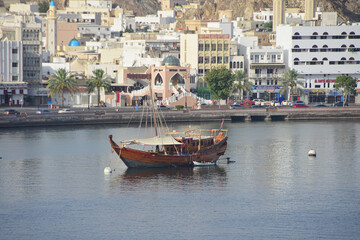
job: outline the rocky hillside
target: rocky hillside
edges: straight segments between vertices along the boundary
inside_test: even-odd
[[[251,18],[254,11],[257,11],[262,8],[272,7],[272,0],[205,0],[205,2],[201,9],[194,11],[189,11],[183,16],[187,19],[192,19],[196,17],[200,18],[205,17],[212,18],[216,18],[219,10],[232,9],[233,11],[234,17],[240,17]],[[360,0],[317,0],[317,5],[326,11],[337,11],[340,18],[344,21],[355,21],[360,22]],[[154,14],[161,8],[159,0],[113,0],[114,5],[117,5],[126,10],[131,10],[138,16],[149,14]],[[304,3],[304,0],[286,0],[286,7],[303,7]],[[58,8],[62,9],[67,5],[69,0],[54,0]],[[3,0],[0,0],[0,5],[2,5]],[[43,0],[35,0],[38,1],[45,1]]]
[[[194,16],[199,17],[199,16],[213,18],[217,16],[218,10],[232,9],[234,17],[244,17],[250,19],[254,11],[257,11],[261,8],[267,8],[272,7],[272,0],[205,0],[205,3],[202,8],[196,11],[188,12],[185,17],[189,19],[193,18]],[[350,20],[351,21],[360,21],[360,0],[317,0],[317,6],[322,8],[325,11],[337,11],[340,18],[344,21]],[[286,7],[298,7],[303,8],[304,0],[286,0]]]

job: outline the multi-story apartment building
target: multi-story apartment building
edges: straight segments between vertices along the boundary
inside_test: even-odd
[[[224,66],[229,69],[230,67],[230,36],[227,34],[183,34],[180,38],[180,60],[182,65],[190,64],[192,69],[196,69],[198,74],[198,87],[206,87],[207,85],[203,80],[203,76],[211,69]]]
[[[44,100],[41,98],[47,97],[48,92],[40,90],[42,79],[42,62],[41,21],[32,15],[25,15],[23,16],[8,16],[0,20],[0,38],[6,38],[12,41],[22,41],[22,59],[19,60],[22,61],[22,75],[19,75],[19,81],[28,83],[29,93],[34,98],[30,101],[34,104],[38,104]]]
[[[6,38],[0,41],[0,105],[19,105],[23,103],[24,94],[27,94],[27,84],[22,81],[23,69],[23,64],[22,60],[23,50],[22,41],[12,41]]]
[[[249,80],[253,83],[254,87],[253,96],[255,98],[273,99],[278,98],[277,94],[281,84],[280,80],[283,75],[285,71],[285,66],[283,54],[283,49],[280,47],[262,47],[248,47],[247,51],[248,67],[248,76]]]
[[[276,40],[278,46],[284,47],[285,60],[288,68],[295,69],[304,80],[305,88],[309,90],[310,97],[310,101],[327,101],[331,102],[334,101],[333,96],[338,94],[334,89],[334,84],[336,77],[344,74],[358,79],[358,89],[360,86],[360,24],[355,25],[327,26],[308,27],[306,26],[278,26]]]

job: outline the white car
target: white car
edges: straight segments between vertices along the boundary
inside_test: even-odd
[[[285,101],[282,101],[281,105],[286,106],[290,106],[292,102],[288,100],[283,100]]]
[[[256,102],[255,103],[255,105],[263,105],[261,103],[265,101],[262,99],[256,99],[252,101]]]
[[[62,109],[57,112],[59,113],[74,113],[76,112],[70,109]]]
[[[272,106],[278,107],[281,106],[280,102],[278,101],[272,101],[271,103],[271,107]]]

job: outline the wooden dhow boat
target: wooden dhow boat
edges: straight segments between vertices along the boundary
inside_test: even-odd
[[[154,102],[150,101],[152,113],[152,120],[155,136],[148,138],[126,141],[122,141],[118,144],[113,140],[113,136],[109,134],[109,141],[113,150],[128,168],[140,168],[163,167],[193,166],[195,162],[208,163],[215,162],[225,153],[227,146],[227,136],[228,130],[222,129],[223,121],[219,129],[189,129],[185,132],[165,131],[161,134],[159,126],[163,126],[164,121],[161,117],[161,111],[155,110]]]
[[[212,129],[208,130],[204,129],[193,129],[183,133],[177,132],[170,132],[165,136],[156,136],[152,138],[134,140],[130,141],[120,142],[120,146],[113,141],[112,135],[109,136],[110,145],[126,166],[130,168],[137,167],[141,168],[152,167],[166,167],[189,166],[193,166],[194,162],[208,163],[212,163],[217,161],[219,157],[225,153],[227,145],[227,130],[219,129]],[[211,136],[200,136],[204,132],[210,132]],[[149,150],[141,150],[148,146]],[[137,146],[137,148],[130,145]]]

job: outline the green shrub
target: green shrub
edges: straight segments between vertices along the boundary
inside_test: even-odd
[[[178,110],[181,110],[185,107],[182,105],[177,105],[174,107]]]

